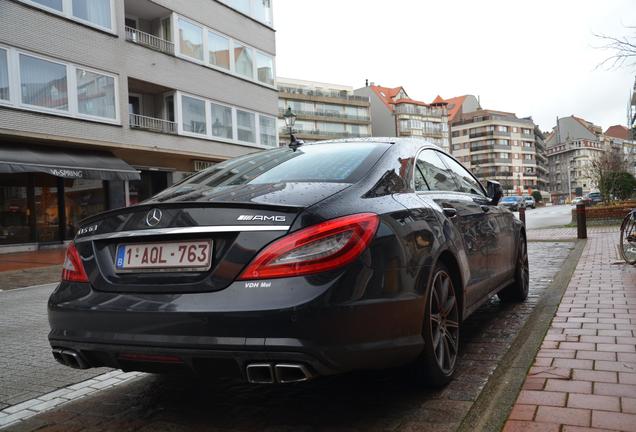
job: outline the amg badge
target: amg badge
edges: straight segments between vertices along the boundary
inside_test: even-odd
[[[238,222],[239,221],[266,221],[281,222],[285,222],[286,220],[286,216],[277,216],[255,215],[241,215],[237,217]]]

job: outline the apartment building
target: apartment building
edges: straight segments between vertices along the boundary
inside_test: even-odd
[[[612,149],[621,153],[625,164],[627,171],[636,176],[636,140],[632,136],[632,131],[624,125],[612,125],[604,133],[605,143]]]
[[[1,0],[0,9],[0,245],[13,245],[13,250],[72,239],[80,219],[100,211],[140,202],[191,172],[221,160],[276,146],[277,90],[275,80],[275,39],[272,24],[272,6],[270,0],[72,0]]]
[[[373,136],[382,136],[411,137],[422,138],[446,150],[450,149],[450,141],[448,127],[448,119],[447,102],[440,100],[434,101],[430,104],[410,98],[403,87],[388,88],[371,83],[353,91],[357,95],[368,97],[370,101]]]
[[[532,190],[541,190],[546,187],[542,168],[543,142],[536,134],[536,127],[531,118],[519,118],[513,113],[483,109],[474,111],[457,113],[451,124],[452,154],[478,177],[482,181],[492,179],[500,182],[507,193],[527,193]]]
[[[596,186],[590,176],[590,163],[608,149],[601,127],[583,119],[572,115],[564,118],[557,118],[557,123],[545,139],[546,151],[548,158],[550,189],[553,202],[559,203],[568,201],[575,196],[585,194],[595,190]]]
[[[370,106],[368,97],[353,95],[353,87],[341,85],[278,77],[277,81],[279,92],[279,138],[281,145],[289,143],[289,130],[286,126],[282,116],[289,107],[296,116],[293,128],[296,138],[308,142],[329,139],[352,137],[364,137],[371,136]]]

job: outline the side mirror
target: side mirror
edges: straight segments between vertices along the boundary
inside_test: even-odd
[[[487,189],[488,197],[491,198],[491,205],[497,205],[500,200],[503,196],[503,190],[500,183],[492,180],[487,180]]]

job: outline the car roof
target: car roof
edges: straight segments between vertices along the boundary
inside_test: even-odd
[[[440,150],[444,150],[442,148],[436,145],[431,142],[421,138],[390,137],[364,137],[362,138],[346,138],[329,140],[319,141],[303,144],[305,145],[338,143],[361,142],[372,142],[394,144],[410,143],[419,145],[423,147],[432,148]]]

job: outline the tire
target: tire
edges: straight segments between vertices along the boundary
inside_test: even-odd
[[[523,302],[527,298],[529,290],[529,270],[527,248],[527,243],[525,237],[521,236],[519,240],[515,272],[515,278],[514,282],[505,288],[498,292],[498,297],[504,302]]]
[[[460,316],[457,292],[447,268],[441,262],[435,266],[427,291],[426,306],[422,334],[424,341],[424,350],[415,364],[416,379],[418,383],[427,387],[440,387],[445,385],[451,380],[456,368],[459,346]]]
[[[625,262],[632,265],[636,264],[636,243],[632,240],[636,235],[636,216],[629,214],[622,223],[620,234],[620,242],[619,247],[620,253]]]

